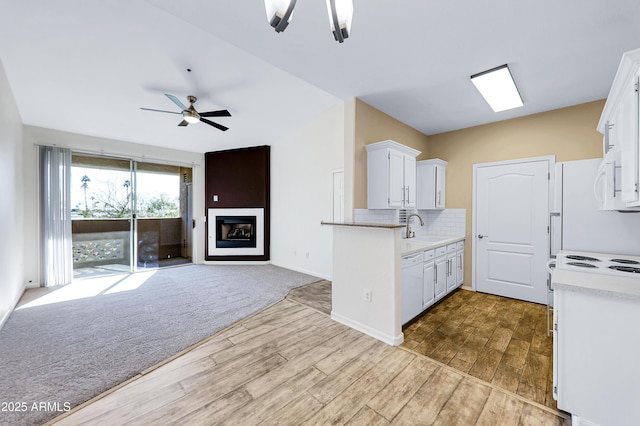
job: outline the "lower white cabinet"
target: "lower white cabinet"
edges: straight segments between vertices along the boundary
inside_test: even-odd
[[[446,294],[447,290],[447,267],[446,246],[436,248],[435,259],[435,301],[439,300]]]
[[[457,287],[463,284],[464,276],[464,241],[461,241],[456,244],[456,287]]]
[[[463,275],[463,255],[464,241],[459,242],[412,254],[403,256],[401,260],[402,266],[402,324],[405,324],[416,316],[462,284]]]
[[[424,263],[423,272],[423,310],[435,303],[435,267],[434,262],[435,261],[431,260]]]
[[[446,272],[447,288],[447,292],[450,292],[457,288],[457,258],[456,243],[447,246],[447,262],[446,266],[447,268]]]

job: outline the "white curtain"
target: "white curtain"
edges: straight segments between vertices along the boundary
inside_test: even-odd
[[[73,278],[70,191],[71,157],[71,150],[57,147],[40,146],[40,192],[41,250],[41,280],[44,287],[66,284],[70,283]]]

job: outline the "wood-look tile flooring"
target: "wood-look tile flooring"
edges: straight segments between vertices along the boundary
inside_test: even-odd
[[[448,365],[458,370],[556,410],[557,406],[552,394],[552,337],[547,336],[546,306],[487,294],[459,289],[429,310],[404,330],[405,340],[402,346]]]
[[[551,410],[415,353],[388,345],[331,320],[329,316],[292,300],[286,299],[257,314],[226,329],[167,363],[140,375],[119,388],[53,421],[57,425],[99,424],[120,425],[205,425],[218,424],[241,425],[273,424],[282,425],[323,425],[327,424],[380,425],[392,424],[411,425],[446,424],[469,425],[564,424],[565,420]]]
[[[293,289],[288,293],[287,298],[288,299],[304,304],[320,311],[328,315],[331,315],[332,303],[331,282],[326,280],[322,280],[317,282],[313,283]]]

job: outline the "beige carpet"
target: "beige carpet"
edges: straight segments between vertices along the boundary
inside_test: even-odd
[[[222,329],[284,298],[291,288],[318,281],[318,278],[270,265],[253,266],[217,265],[192,265],[127,276],[97,294],[77,299],[39,305],[37,300],[14,311],[0,333],[0,402],[19,402],[17,408],[0,412],[0,425],[30,425],[40,424],[124,381]],[[45,296],[53,301],[56,291]],[[92,280],[84,280],[89,287]]]

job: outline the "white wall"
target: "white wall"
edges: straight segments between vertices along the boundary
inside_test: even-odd
[[[319,225],[322,220],[332,220],[333,189],[332,172],[344,167],[345,106],[340,102],[285,138],[272,144],[271,153],[271,255],[272,263],[287,268],[330,279],[332,272],[331,228]],[[24,126],[23,160],[15,164],[23,164],[25,195],[24,204],[25,208],[24,253],[29,261],[24,264],[24,280],[30,288],[40,286],[38,258],[39,253],[37,148],[36,144],[55,145],[78,151],[98,153],[153,162],[194,164],[194,215],[197,221],[194,238],[194,263],[204,262],[204,185],[203,154],[181,151],[70,133],[30,126]]]
[[[0,269],[1,273],[0,286],[0,328],[24,291],[25,283],[23,275],[23,240],[22,236],[23,222],[23,197],[22,150],[22,124],[18,109],[1,62],[0,63]]]
[[[25,213],[24,218],[25,224],[24,237],[26,262],[24,268],[24,275],[29,287],[35,287],[40,286],[38,258],[39,248],[38,207],[38,161],[36,144],[53,145],[70,148],[76,151],[99,153],[150,162],[183,165],[191,165],[193,170],[194,217],[196,222],[193,251],[193,258],[195,263],[202,263],[204,259],[204,191],[203,154],[181,151],[70,133],[30,126],[24,126],[24,162],[17,162],[24,165],[25,183]],[[180,145],[178,140],[175,145]]]
[[[331,221],[333,213],[333,171],[344,167],[345,104],[341,102],[323,113],[284,139],[273,144],[271,150],[271,258],[273,264],[328,279],[332,277],[332,268],[331,227],[319,225],[321,221]]]

